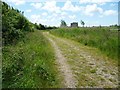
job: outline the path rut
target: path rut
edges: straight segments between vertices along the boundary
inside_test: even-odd
[[[48,39],[51,43],[54,49],[55,49],[56,59],[57,57],[57,62],[61,72],[61,74],[64,78],[64,83],[65,87],[69,88],[73,88],[77,87],[82,88],[92,88],[90,87],[98,88],[96,87],[103,88],[114,88],[118,87],[118,68],[116,63],[111,63],[111,61],[107,60],[95,52],[91,52],[95,50],[93,49],[89,49],[91,50],[86,49],[87,47],[82,46],[79,44],[71,40],[63,38],[60,38],[50,34],[49,32],[44,32],[44,34]]]
[[[59,65],[60,71],[64,78],[64,84],[66,88],[75,88],[76,86],[77,81],[74,76],[70,68],[70,67],[67,62],[66,58],[62,55],[61,51],[57,45],[51,37],[47,37],[48,39],[51,43],[54,48],[55,52],[56,55],[54,56],[56,56],[58,65]],[[50,33],[47,32],[43,34],[47,34],[45,35],[50,36],[48,34]]]

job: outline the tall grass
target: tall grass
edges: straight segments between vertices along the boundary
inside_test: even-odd
[[[119,60],[118,59],[118,31],[112,30],[108,30],[111,28],[97,28],[93,27],[95,28],[60,28],[55,30],[49,31],[53,34],[57,36],[59,36],[71,39],[81,43],[85,45],[97,48],[103,53],[107,55],[109,57],[113,59]]]
[[[19,42],[18,44],[13,46],[13,45],[3,47],[3,65],[2,69],[3,73],[3,88],[41,88],[59,87],[60,84],[59,83],[58,84],[59,80],[57,77],[58,73],[57,69],[55,65],[55,59],[53,49],[52,49],[50,44],[49,44],[48,40],[46,40],[40,31],[34,31],[36,32],[29,33],[24,40]]]

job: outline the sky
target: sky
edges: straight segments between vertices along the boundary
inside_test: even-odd
[[[82,19],[85,23],[85,26],[97,26],[101,25],[106,26],[117,24],[118,24],[118,1],[120,0],[2,0],[9,4],[11,6],[21,11],[24,11],[24,16],[30,21],[34,23],[40,23],[44,25],[51,26],[60,26],[61,19],[62,20],[63,20],[68,24],[66,25],[70,26],[70,23],[74,22],[78,22],[79,26],[81,26],[80,22]]]

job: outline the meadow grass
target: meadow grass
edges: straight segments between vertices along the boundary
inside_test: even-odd
[[[41,31],[34,30],[36,31],[28,34],[27,35],[25,38],[15,45],[4,46],[2,50],[3,50],[2,62],[3,62],[2,66],[3,76],[3,88],[43,88],[60,87],[59,80],[60,80],[57,75],[58,75],[57,66],[56,68],[55,60],[54,51],[47,39],[42,35]]]
[[[92,28],[88,27],[90,28],[83,27],[85,28],[80,27],[82,28],[62,28],[51,30],[50,33],[55,35],[58,36],[63,37],[74,40],[87,46],[89,46],[97,48],[104,54],[113,59],[118,60],[118,31],[116,30],[110,30],[110,28],[105,28],[101,27],[103,28],[97,27],[90,27]]]

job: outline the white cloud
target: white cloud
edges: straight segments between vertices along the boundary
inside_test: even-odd
[[[67,12],[61,12],[62,17],[63,16],[68,15]]]
[[[107,10],[105,11],[104,11],[103,15],[107,16],[112,15],[116,15],[117,13],[117,11],[113,10]]]
[[[42,17],[41,15],[40,15],[35,14],[31,15],[30,19],[33,23],[42,24],[46,25],[48,21],[47,19]]]
[[[37,14],[31,15],[30,20],[34,23],[41,24],[49,26],[49,25],[52,26],[59,26],[60,19],[58,18],[54,18],[54,16],[58,17],[56,16],[60,14],[58,14],[54,13],[50,15],[48,15],[45,17],[42,16],[43,13],[40,15]]]
[[[117,11],[113,10],[106,10],[100,15],[98,16],[101,18],[105,16],[116,15],[117,15]]]
[[[11,2],[15,4],[16,5],[21,5],[25,4],[26,1],[24,0],[10,0],[7,2]]]
[[[57,7],[56,5],[56,1],[47,1],[43,7],[41,8],[50,12],[53,12],[60,13],[60,7]]]
[[[60,15],[59,20],[65,19],[67,17],[63,16],[61,16]]]
[[[40,15],[32,14],[34,15],[30,15],[32,16],[30,17],[32,22],[35,23],[39,23],[39,21],[41,18],[41,16]]]
[[[79,17],[77,14],[75,17],[76,12],[75,11],[76,11],[81,14],[83,13],[83,15],[94,16],[96,15],[93,14],[97,14],[96,16],[98,15],[98,16],[102,18],[103,17],[110,15],[114,15],[118,12],[114,10],[106,10],[106,8],[103,8],[96,3],[90,4],[85,5],[87,6],[78,6],[78,4],[76,5],[70,1],[66,1],[64,5],[61,7],[62,6],[57,6],[57,5],[56,1],[50,1],[52,2],[48,1],[50,2],[45,2],[40,4],[40,7],[39,5],[36,7],[39,7],[38,11],[40,9],[44,11],[45,12],[40,12],[40,14],[39,15],[35,14],[37,15],[31,15],[31,20],[34,24],[35,22],[40,23],[46,25],[54,25],[59,24],[61,19],[65,20],[66,22],[69,21],[69,23],[75,21],[77,21],[77,17],[78,19]],[[97,24],[97,22],[95,22],[90,25],[94,25],[94,23]],[[36,5],[36,3],[35,3],[31,5]],[[71,12],[67,12],[67,11],[71,11]],[[103,4],[102,2],[101,6]],[[110,3],[109,6],[110,8]],[[98,17],[94,17],[97,18],[98,18]],[[72,12],[72,14],[70,13]],[[73,13],[75,12],[75,14]],[[29,13],[29,10],[28,11]],[[99,23],[98,24],[99,26]]]
[[[55,18],[57,21],[57,17],[60,17],[57,15],[60,15],[56,13],[52,13],[46,17],[48,20],[52,20],[50,19]]]
[[[102,17],[104,16],[115,15],[117,14],[117,11],[113,10],[104,10],[100,7],[97,6],[97,4],[93,4],[91,5],[87,5],[84,9],[83,13],[86,15],[91,16],[93,16],[95,12],[98,12],[99,13],[99,17],[103,18]]]
[[[42,5],[41,3],[31,3],[31,6],[36,7],[34,8],[39,9],[43,6]]]
[[[71,19],[75,19],[76,17],[76,15],[70,15],[69,18]]]
[[[83,9],[85,9],[84,12],[85,15],[92,16],[94,15],[94,11],[95,12],[103,13],[103,9],[97,6],[97,4],[92,4],[94,5],[88,5]]]
[[[80,2],[81,4],[86,3],[95,3],[100,4],[110,2],[118,2],[120,0],[80,0]]]
[[[54,16],[51,18],[58,17],[59,14],[55,13],[52,13],[54,14],[50,16]]]
[[[45,12],[41,14],[44,16],[46,16],[49,15]]]
[[[66,1],[66,2],[63,7],[62,10],[69,11],[79,11],[83,8],[82,7],[76,6],[73,5],[71,1]]]
[[[28,13],[32,11],[33,10],[29,9],[25,11],[28,12]]]
[[[51,21],[55,21],[57,19],[53,18],[52,17]]]

